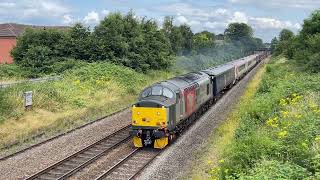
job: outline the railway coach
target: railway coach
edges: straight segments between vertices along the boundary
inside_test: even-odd
[[[137,102],[132,106],[132,126],[130,131],[130,135],[133,136],[133,142],[135,147],[140,147],[149,146],[161,149],[168,145],[170,141],[186,127],[188,126],[211,106],[216,99],[221,95],[224,90],[230,88],[264,58],[268,55],[267,52],[261,52],[245,57],[217,67],[211,68],[197,72],[193,72],[156,83],[144,89],[140,95]]]

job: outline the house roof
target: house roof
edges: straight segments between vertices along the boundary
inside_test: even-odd
[[[4,24],[0,24],[0,37],[16,37],[23,33],[26,28],[44,29],[59,29],[64,30],[69,28],[69,26],[44,26],[28,25],[22,24],[10,23],[6,23]]]

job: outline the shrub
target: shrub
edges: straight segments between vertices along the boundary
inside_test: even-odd
[[[249,170],[250,171],[246,174],[241,174],[239,175],[239,179],[265,179],[263,180],[270,179],[270,180],[277,179],[303,179],[308,177],[312,174],[306,170],[306,169],[295,164],[293,164],[289,162],[282,162],[275,160],[268,160],[264,159],[260,162],[255,164],[253,168]]]

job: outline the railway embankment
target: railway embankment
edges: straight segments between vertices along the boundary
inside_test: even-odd
[[[255,179],[277,179],[281,178],[296,179],[320,179],[320,132],[319,128],[320,122],[320,74],[307,72],[285,58],[281,57],[274,57],[265,68],[265,72],[262,76],[258,73],[254,80],[249,85],[247,90],[224,123],[214,132],[209,141],[205,151],[198,151],[198,160],[196,160],[188,177],[194,179],[211,178],[215,179],[232,178]],[[258,86],[256,84],[261,81]]]

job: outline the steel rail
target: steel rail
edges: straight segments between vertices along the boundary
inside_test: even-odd
[[[27,178],[25,180],[38,179],[64,179],[70,176],[78,171],[82,169],[100,157],[111,151],[117,147],[121,144],[129,140],[130,136],[128,132],[130,125],[129,125],[101,139],[69,156],[53,164],[42,170]],[[54,171],[55,169],[55,173],[49,171]],[[57,177],[51,177],[55,175]]]

